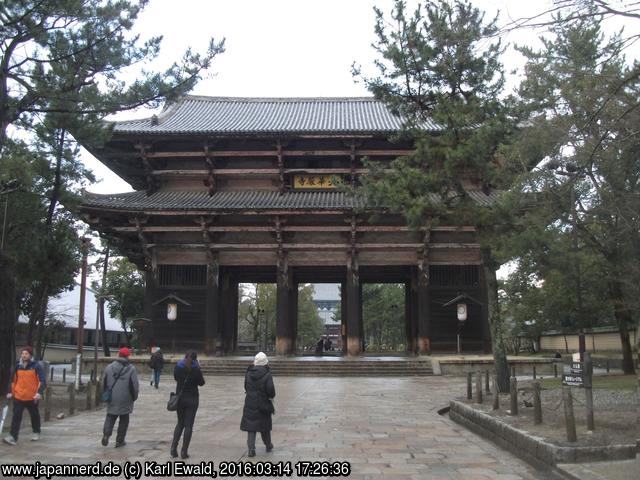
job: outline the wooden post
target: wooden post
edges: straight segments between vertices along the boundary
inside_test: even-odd
[[[567,438],[568,442],[577,442],[576,426],[573,408],[573,401],[572,397],[571,388],[567,386],[562,387],[563,394],[563,398],[565,419]]]
[[[50,382],[54,381],[53,380],[54,374],[54,367],[51,367],[50,370]]]
[[[50,421],[51,413],[51,404],[52,390],[51,386],[47,386],[46,388],[45,386],[44,399],[44,421],[46,422]]]
[[[518,416],[517,385],[517,380],[515,376],[512,376],[510,380],[510,405],[511,415]]]
[[[493,379],[493,387],[494,391],[493,406],[493,410],[498,410],[499,408],[499,401],[500,403],[499,394],[499,390],[498,385],[497,378],[494,374]]]
[[[94,400],[95,408],[99,406],[101,402],[102,389],[103,385],[102,381],[98,381],[98,379],[96,379],[95,394]]]
[[[533,368],[533,379],[535,380],[537,377],[536,372],[537,374],[536,370],[536,366],[534,363]]]
[[[482,381],[482,373],[479,369],[476,372],[476,397],[475,399],[476,403],[482,404],[483,402]]]
[[[468,372],[467,375],[467,399],[470,400],[472,399],[472,378],[473,374],[472,372]]]
[[[555,363],[553,364],[554,372],[554,377],[556,378],[558,377],[558,373],[557,364]]]
[[[93,399],[95,395],[95,383],[92,379],[86,386],[86,390],[87,394],[86,399],[86,410],[92,410],[93,406]]]
[[[64,383],[66,383],[66,368],[63,368],[62,381]]]
[[[69,414],[72,415],[75,413],[75,391],[74,384],[69,384],[68,388],[69,398]]]
[[[585,397],[587,430],[591,431],[595,431],[594,418],[593,394],[592,387],[593,364],[592,359],[589,353],[585,351],[584,358],[584,377]]]
[[[488,370],[486,371],[485,372],[485,391],[488,395],[489,394],[491,393],[490,386],[490,374]]]
[[[541,395],[541,386],[539,382],[533,382],[533,393],[534,415],[534,425],[538,425],[538,424],[542,423],[542,418]]]
[[[511,377],[516,377],[516,366],[514,365],[512,365],[511,370]]]
[[[608,357],[606,360],[606,373],[609,374],[610,372],[610,363]]]

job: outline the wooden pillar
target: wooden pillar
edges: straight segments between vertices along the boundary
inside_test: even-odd
[[[204,324],[205,353],[211,355],[216,353],[217,347],[216,342],[218,338],[220,315],[220,295],[219,272],[219,265],[216,257],[214,257],[212,262],[210,262],[207,268],[207,276],[205,304],[205,326]]]
[[[235,309],[233,304],[237,301],[237,283],[233,282],[229,275],[224,275],[221,280],[221,296],[220,300],[221,308],[221,323],[220,328],[221,344],[220,348],[223,354],[230,354],[233,350],[233,343],[234,322],[237,323],[237,314],[234,318]]]
[[[291,292],[290,307],[290,322],[292,334],[293,342],[292,354],[296,354],[297,350],[298,316],[298,292],[299,292],[297,283],[293,283]]]
[[[279,265],[277,273],[276,315],[276,355],[289,355],[294,352],[295,342],[295,334],[292,322],[293,299],[294,293],[291,283],[291,272],[285,261]]]
[[[154,301],[156,301],[157,292],[156,283],[156,278],[152,271],[147,270],[145,273],[145,294],[143,304],[144,317],[151,320],[150,331],[149,333],[151,342],[152,344],[165,346],[170,342],[170,338],[158,338],[162,329],[162,325],[166,323],[166,312],[164,317],[154,314]],[[106,334],[102,340],[106,339]]]
[[[359,277],[358,266],[353,255],[347,269],[347,277],[345,286],[346,300],[346,309],[347,341],[346,350],[348,355],[358,355],[362,353],[363,347],[362,314],[362,304],[361,287]]]
[[[419,354],[429,354],[431,351],[430,316],[429,306],[430,304],[430,292],[428,282],[428,273],[418,270],[417,287],[418,333],[417,341]]]

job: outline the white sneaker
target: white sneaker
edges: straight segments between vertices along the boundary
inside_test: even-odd
[[[32,438],[31,436],[31,441],[39,441],[40,439],[40,434],[38,433],[33,433]]]
[[[11,445],[16,445],[17,443],[16,439],[15,439],[10,435],[4,438],[3,439],[4,442]]]

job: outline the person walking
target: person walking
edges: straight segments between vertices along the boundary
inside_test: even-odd
[[[134,402],[138,399],[139,389],[139,384],[136,369],[129,361],[130,351],[127,347],[119,348],[118,358],[104,369],[103,390],[111,390],[111,399],[108,403],[106,416],[103,428],[103,436],[101,442],[103,446],[107,446],[117,419],[118,424],[115,447],[118,448],[126,445],[125,439],[128,428],[130,416],[133,410]]]
[[[164,366],[164,359],[160,347],[155,347],[155,351],[152,353],[149,364],[152,370],[152,374],[151,385],[158,389],[159,382],[160,380],[160,376]]]
[[[200,366],[197,360],[197,353],[194,351],[188,351],[184,358],[177,363],[174,369],[174,378],[176,381],[176,394],[180,395],[177,411],[177,423],[174,430],[170,453],[173,458],[178,458],[178,444],[184,432],[180,457],[183,459],[189,458],[188,450],[192,435],[194,423],[199,404],[199,386],[203,386],[205,382]]]
[[[247,432],[248,457],[256,456],[256,432],[260,432],[267,452],[272,452],[273,446],[271,439],[272,421],[272,414],[275,413],[272,401],[276,394],[272,376],[268,363],[268,358],[265,353],[260,352],[255,356],[253,364],[248,367],[245,376],[245,399],[240,429]]]
[[[39,401],[44,393],[46,385],[46,378],[41,365],[33,360],[33,352],[32,347],[26,346],[21,350],[20,359],[12,371],[10,391],[7,395],[7,399],[14,399],[13,414],[9,435],[2,440],[6,443],[12,445],[16,445],[19,437],[21,423],[24,410],[28,410],[30,416],[32,429],[31,441],[39,441],[41,431],[41,421],[38,406]]]

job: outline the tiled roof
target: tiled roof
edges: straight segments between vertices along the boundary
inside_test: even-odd
[[[152,211],[167,210],[179,212],[192,210],[207,211],[260,210],[347,210],[364,208],[365,204],[362,198],[355,197],[343,192],[286,192],[281,195],[276,191],[251,191],[217,192],[211,197],[206,191],[158,191],[149,196],[143,191],[115,194],[99,194],[85,193],[83,208],[113,209],[127,211]],[[479,206],[489,206],[496,201],[500,193],[494,191],[489,196],[480,191],[470,191],[469,195]],[[431,200],[438,204],[438,198],[435,194]]]
[[[317,209],[350,209],[362,207],[364,203],[342,192],[288,192],[281,195],[276,191],[256,191],[216,192],[212,197],[205,191],[159,191],[147,196],[144,190],[126,193],[114,194],[96,194],[86,193],[83,204],[84,208],[98,208],[136,211],[141,210],[173,210],[177,211],[194,210],[263,210],[286,209],[300,210]]]
[[[400,131],[402,127],[402,120],[390,112],[383,103],[371,98],[243,98],[186,96],[169,107],[156,118],[116,122],[114,132],[122,134],[215,134],[219,135],[252,134],[305,133],[309,134],[348,133],[379,133],[388,134]],[[434,123],[427,120],[424,125],[425,130],[436,131],[441,129]]]

